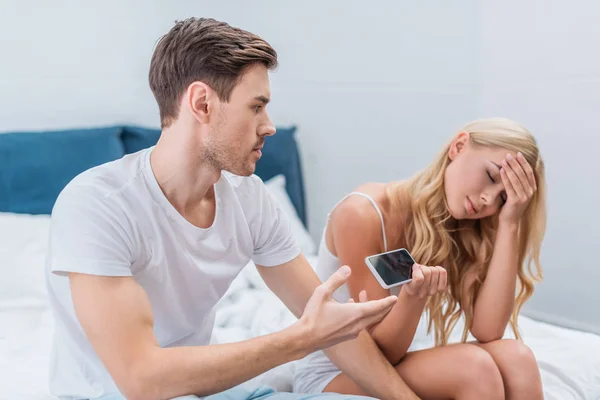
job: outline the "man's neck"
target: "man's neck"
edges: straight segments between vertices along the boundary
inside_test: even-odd
[[[205,209],[214,209],[214,194],[213,185],[221,178],[221,171],[206,163],[199,153],[200,146],[195,136],[174,127],[164,130],[150,157],[150,161],[153,173],[162,191],[172,205],[176,208],[178,212],[192,222],[198,218],[195,211]]]

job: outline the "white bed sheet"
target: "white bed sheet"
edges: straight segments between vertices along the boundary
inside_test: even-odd
[[[575,399],[600,400],[600,336],[561,328],[521,317],[520,323],[525,342],[533,349],[538,360],[542,375],[546,400],[564,400]],[[40,400],[53,399],[47,388],[49,356],[53,323],[50,311],[44,306],[23,304],[18,311],[0,309],[0,400]],[[241,340],[279,330],[294,322],[295,318],[272,293],[267,290],[251,262],[241,273],[219,305],[216,323],[214,340],[222,343]],[[271,385],[280,390],[290,390],[294,365],[290,362],[259,377],[253,381]],[[311,262],[315,262],[315,257],[308,257]]]

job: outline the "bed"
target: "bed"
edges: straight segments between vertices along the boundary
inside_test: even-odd
[[[0,399],[52,400],[47,387],[51,335],[53,327],[52,315],[47,305],[43,270],[52,205],[61,189],[73,177],[89,167],[113,160],[154,144],[160,132],[156,129],[128,126],[109,127],[63,131],[8,133],[0,136]],[[593,334],[567,329],[521,317],[520,323],[525,342],[533,349],[540,365],[546,399],[556,400],[579,399],[600,400],[600,337]],[[235,281],[218,306],[213,342],[227,343],[277,331],[293,323],[295,318],[266,287],[253,264],[249,263]],[[265,182],[268,189],[292,221],[292,230],[312,265],[316,263],[316,247],[306,229],[306,205],[300,158],[293,127],[281,127],[275,136],[267,139],[262,158],[257,167],[257,173]],[[255,382],[269,385],[281,391],[291,391],[294,363],[288,363],[255,378]],[[418,345],[425,347],[432,343],[426,341]],[[425,321],[421,321],[419,329],[425,329]]]

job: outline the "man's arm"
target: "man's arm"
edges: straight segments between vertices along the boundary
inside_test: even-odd
[[[339,368],[372,396],[383,399],[418,399],[415,393],[409,388],[379,349],[369,334],[364,330],[356,339],[344,342],[328,348],[324,350],[327,355]],[[309,299],[314,290],[322,283],[319,279],[304,256],[300,256],[288,263],[274,267],[257,267],[259,272],[269,287],[296,316],[300,317],[306,308],[310,307]]]
[[[166,399],[188,394],[206,395],[221,391],[245,381],[280,364],[299,358],[305,353],[304,349],[308,347],[300,326],[294,326],[282,333],[270,335],[239,343],[207,346],[160,348],[153,333],[153,317],[150,302],[143,288],[131,277],[106,277],[70,273],[73,300],[77,316],[88,338],[122,393],[129,399]],[[241,358],[246,362],[240,363]]]
[[[158,344],[153,332],[153,318],[151,305],[145,291],[132,277],[110,277],[85,274],[70,273],[69,277],[75,312],[89,340],[121,392],[129,399],[163,399],[192,394],[203,396],[226,390],[286,362],[297,360],[318,349],[356,337],[365,327],[381,319],[393,305],[393,299],[389,299],[362,304],[327,304],[327,295],[338,287],[333,279],[320,286],[311,300],[313,311],[285,330],[239,343],[217,345],[162,348]],[[323,321],[332,321],[329,325]]]

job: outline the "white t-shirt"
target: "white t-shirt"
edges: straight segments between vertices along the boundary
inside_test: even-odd
[[[46,272],[50,302],[56,322],[51,361],[50,380],[51,392],[62,399],[88,399],[119,391],[87,339],[75,314],[69,286],[68,272],[110,276],[132,276],[145,290],[151,303],[155,326],[154,333],[161,347],[210,344],[215,314],[214,307],[227,290],[234,278],[251,259],[258,265],[276,266],[294,259],[299,253],[288,222],[257,176],[241,177],[224,172],[215,186],[216,206],[215,218],[211,227],[204,229],[194,226],[178,213],[161,191],[150,166],[151,148],[84,172],[67,185],[58,198],[53,210]]]

